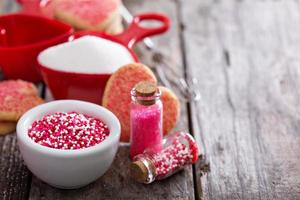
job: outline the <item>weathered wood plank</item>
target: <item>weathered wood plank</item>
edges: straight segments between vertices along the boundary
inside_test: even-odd
[[[30,174],[29,172],[23,163],[17,146],[16,135],[13,134],[9,135],[0,137],[0,199],[26,199],[28,195],[28,187],[30,184]]]
[[[203,192],[203,199],[300,199],[300,164],[299,93],[300,76],[299,69],[300,59],[296,53],[299,49],[300,30],[298,25],[300,21],[299,2],[295,1],[249,1],[227,0],[222,1],[202,0],[192,0],[188,1],[181,1],[181,9],[184,27],[184,39],[186,48],[187,66],[190,74],[196,75],[201,80],[199,88],[202,94],[202,99],[199,103],[191,105],[192,120],[194,133],[200,133],[197,138],[203,150],[210,156],[211,172],[207,175],[201,177],[198,170],[197,185],[202,184],[203,188],[198,187],[198,191]]]
[[[61,190],[53,188],[35,178],[33,178],[29,199],[93,199],[194,199],[194,191],[192,173],[192,168],[190,167],[173,177],[166,180],[154,183],[150,185],[144,185],[136,183],[130,179],[128,172],[128,166],[130,161],[128,157],[128,146],[121,146],[119,150],[116,158],[112,166],[105,175],[95,182],[83,188],[76,190]],[[172,28],[167,34],[154,38],[160,50],[171,56],[174,61],[180,64],[182,64],[180,47],[177,10],[177,6],[175,1],[167,1],[163,0],[153,1],[129,0],[124,2],[129,9],[135,14],[150,11],[161,12],[167,14],[172,20]],[[181,123],[177,127],[181,129],[188,129],[187,122],[187,114],[185,104],[183,103]],[[142,61],[150,66],[152,63],[144,53],[145,49],[140,48],[140,56]],[[178,68],[178,70],[183,71],[183,68]]]

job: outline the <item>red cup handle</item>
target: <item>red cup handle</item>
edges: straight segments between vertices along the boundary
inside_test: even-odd
[[[169,19],[165,16],[160,14],[154,13],[148,13],[144,14],[138,15],[134,17],[132,22],[126,30],[120,34],[113,36],[115,37],[126,46],[130,49],[139,41],[145,38],[146,37],[156,35],[164,32],[168,30],[170,25],[170,23]],[[144,21],[148,21],[146,20],[152,21],[156,21],[161,22],[161,26],[152,28],[147,28],[140,25],[140,22]]]

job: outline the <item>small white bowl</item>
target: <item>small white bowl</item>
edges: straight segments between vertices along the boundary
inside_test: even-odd
[[[112,163],[116,154],[119,145],[120,131],[120,123],[116,116],[108,110],[98,105],[82,101],[72,100],[61,100],[57,101],[54,101],[40,105],[28,111],[22,116],[17,125],[17,136],[19,148],[26,164],[32,173],[45,182],[55,187],[66,189],[78,188],[88,184],[94,181],[104,174],[108,170]],[[105,140],[98,144],[88,148],[76,150],[65,150],[49,148],[36,143],[28,136],[28,130],[34,121],[42,118],[43,116],[57,112],[70,112],[72,111],[89,115],[102,120],[108,127],[110,131],[109,135]]]

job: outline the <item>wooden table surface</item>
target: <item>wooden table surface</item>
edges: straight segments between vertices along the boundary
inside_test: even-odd
[[[23,163],[16,142],[15,134],[0,137],[0,199],[50,199],[173,199],[300,199],[300,33],[300,2],[295,0],[128,0],[123,3],[134,13],[149,11],[161,12],[169,16],[172,21],[172,28],[167,34],[154,38],[155,42],[162,51],[171,56],[177,70],[187,79],[194,77],[199,78],[200,101],[191,103],[182,102],[181,118],[177,129],[189,130],[196,138],[202,153],[208,156],[210,164],[210,173],[203,173],[201,162],[183,171],[168,179],[148,185],[142,185],[134,182],[128,176],[128,146],[121,145],[113,165],[105,175],[95,182],[83,188],[75,190],[59,190],[45,184],[32,175]],[[2,13],[18,9],[12,0],[0,0],[0,8]],[[146,59],[145,51],[141,50],[141,60],[151,66],[151,62]]]

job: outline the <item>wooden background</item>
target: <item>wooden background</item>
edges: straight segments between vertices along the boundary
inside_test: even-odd
[[[181,120],[176,129],[188,130],[196,137],[202,153],[206,155],[210,163],[210,173],[203,173],[201,162],[192,167],[187,168],[169,179],[145,186],[134,182],[128,177],[128,146],[122,145],[110,170],[97,181],[81,189],[75,190],[59,190],[51,187],[35,178],[24,165],[16,144],[15,134],[0,138],[0,199],[122,199],[266,199],[300,199],[300,28],[300,2],[295,0],[130,0],[125,0],[124,3],[134,14],[149,11],[161,12],[169,16],[172,21],[172,29],[166,34],[155,38],[155,42],[162,51],[171,56],[177,70],[189,80],[195,75],[199,80],[199,88],[202,97],[199,102],[189,103],[182,102]],[[12,0],[0,0],[0,9],[5,12],[18,9]],[[141,48],[141,60],[147,64],[153,66]]]

